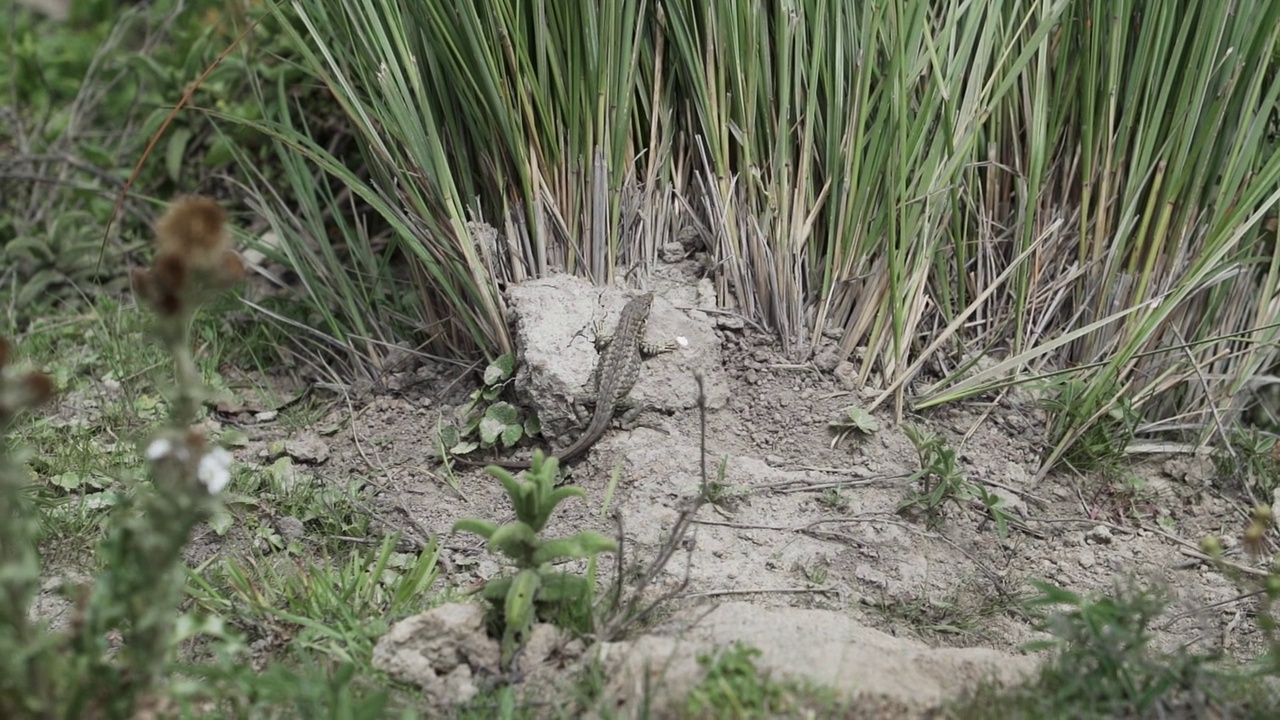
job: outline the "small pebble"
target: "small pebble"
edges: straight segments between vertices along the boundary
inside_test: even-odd
[[[1099,525],[1090,530],[1086,536],[1086,540],[1095,544],[1102,545],[1109,544],[1113,541],[1113,536],[1109,527]]]

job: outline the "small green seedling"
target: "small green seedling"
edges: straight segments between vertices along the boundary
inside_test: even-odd
[[[850,406],[844,410],[843,416],[828,423],[828,427],[835,431],[836,435],[831,444],[832,449],[842,443],[855,432],[865,435],[870,435],[880,431],[879,421],[869,412],[856,406]]]
[[[973,499],[980,502],[988,515],[995,521],[998,535],[1002,538],[1007,537],[1009,516],[1002,498],[976,483],[969,481],[958,465],[955,452],[940,436],[926,429],[913,425],[905,425],[904,431],[916,449],[921,468],[909,477],[908,484],[921,481],[920,491],[911,491],[898,508],[899,513],[923,512],[929,527],[935,528],[941,523],[943,506],[949,502],[958,506]]]
[[[488,551],[505,554],[515,565],[515,574],[492,579],[479,591],[498,615],[502,629],[502,664],[506,668],[524,643],[535,620],[554,621],[594,598],[594,588],[590,578],[552,570],[556,562],[573,558],[587,558],[593,562],[600,553],[617,551],[614,540],[592,531],[583,531],[568,537],[545,539],[538,537],[558,504],[571,497],[585,497],[585,491],[575,486],[555,487],[559,461],[535,450],[531,469],[520,478],[497,466],[488,466],[485,470],[503,484],[515,509],[516,520],[501,526],[485,520],[468,518],[457,521],[452,530],[472,532],[486,539]]]

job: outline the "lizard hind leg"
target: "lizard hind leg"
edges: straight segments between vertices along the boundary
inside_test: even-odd
[[[617,427],[623,430],[630,430],[637,427],[640,414],[644,407],[628,396],[625,396],[618,399],[615,406],[619,412],[617,418]]]
[[[576,420],[584,427],[589,423],[594,410],[595,400],[586,397],[582,397],[575,400],[572,404],[572,409]]]
[[[640,425],[639,420],[640,413],[642,409],[639,405],[633,406],[625,407],[618,419],[618,427],[624,430],[631,430]]]

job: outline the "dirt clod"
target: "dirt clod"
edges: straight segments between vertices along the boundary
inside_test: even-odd
[[[603,644],[594,650],[610,680],[605,692],[613,707],[635,709],[648,702],[650,711],[662,717],[678,706],[705,674],[695,658],[739,642],[762,650],[756,668],[772,680],[810,682],[833,689],[846,699],[890,704],[914,714],[932,709],[985,679],[1006,685],[1021,680],[1038,666],[1033,658],[982,648],[934,648],[907,638],[895,637],[862,625],[839,612],[797,608],[765,608],[746,602],[725,602],[709,613],[704,610],[682,612],[656,632],[631,641]],[[646,698],[644,688],[659,689]]]

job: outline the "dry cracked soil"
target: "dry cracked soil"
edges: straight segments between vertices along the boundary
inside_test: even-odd
[[[777,678],[810,679],[889,709],[880,716],[913,716],[987,678],[1013,682],[1035,668],[1039,656],[1019,648],[1043,636],[1017,602],[1032,592],[1028,579],[1041,579],[1079,593],[1108,592],[1129,579],[1166,588],[1173,600],[1156,625],[1157,645],[1255,658],[1263,644],[1248,601],[1236,602],[1238,588],[1196,554],[1202,536],[1237,537],[1244,524],[1237,504],[1214,489],[1213,463],[1196,455],[1137,457],[1126,480],[1057,472],[1035,479],[1047,417],[1035,403],[1014,397],[956,404],[898,421],[891,408],[875,412],[879,430],[840,436],[829,424],[878,395],[876,387],[856,387],[857,356],[838,364],[831,340],[801,363],[781,351],[776,341],[710,303],[710,287],[670,265],[650,282],[656,296],[647,339],[675,348],[646,359],[631,398],[642,409],[634,428],[613,427],[583,458],[568,465],[569,481],[585,489],[588,498],[566,502],[546,530],[551,536],[591,528],[612,536],[622,521],[625,565],[644,567],[666,541],[682,507],[700,491],[703,456],[695,371],[706,379],[706,471],[724,468],[716,503],[702,506],[687,537],[649,593],[680,589],[640,633],[590,649],[605,665],[616,708],[633,707],[645,686],[676,698],[697,680],[696,654],[739,641],[762,649],[759,666]],[[436,436],[467,402],[475,373],[425,361],[388,374],[381,388],[352,403],[340,403],[314,427],[290,432],[270,423],[251,427],[238,459],[261,463],[283,439],[308,482],[339,486],[357,482],[379,529],[442,537],[440,588],[472,589],[504,569],[476,537],[449,533],[458,518],[510,519],[510,509],[500,485],[480,468],[441,465]],[[621,290],[601,290],[570,277],[555,277],[508,289],[521,368],[515,386],[517,402],[538,409],[550,448],[565,447],[579,430],[568,401],[586,385],[596,356],[592,326],[611,327],[627,295]],[[465,631],[480,627],[473,612],[451,606],[434,616],[413,618],[392,632],[378,648],[378,662],[395,676],[421,684],[445,703],[473,695],[489,646]],[[1004,537],[981,502],[951,502],[935,520],[898,512],[908,494],[919,489],[920,457],[904,429],[909,422],[937,433],[954,452],[964,477],[1001,498],[1012,520]],[[612,558],[604,558],[601,577],[610,577]]]

